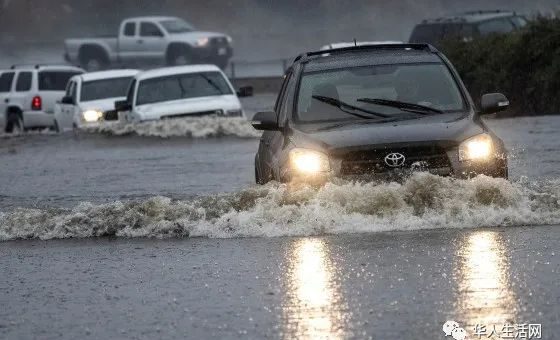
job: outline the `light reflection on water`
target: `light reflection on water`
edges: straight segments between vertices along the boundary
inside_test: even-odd
[[[507,248],[500,233],[489,231],[479,231],[471,234],[466,238],[465,243],[458,251],[458,264],[455,277],[458,283],[458,294],[456,305],[458,321],[469,334],[473,335],[475,325],[485,325],[489,334],[495,328],[497,334],[492,338],[499,338],[504,324],[515,324],[517,302],[509,277],[510,265],[507,255]]]
[[[289,254],[289,269],[287,274],[288,284],[288,290],[283,307],[284,327],[283,331],[285,339],[340,339],[344,337],[344,327],[347,314],[341,297],[340,286],[334,281],[333,266],[329,256],[327,245],[322,240],[305,238],[295,242]]]

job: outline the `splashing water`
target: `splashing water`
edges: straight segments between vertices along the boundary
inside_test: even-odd
[[[153,121],[137,123],[113,123],[107,122],[95,127],[84,128],[85,131],[93,133],[101,133],[118,136],[135,134],[141,136],[164,137],[162,138],[175,137],[206,138],[211,137],[234,136],[242,138],[256,138],[260,137],[261,133],[253,128],[248,120],[242,117],[238,118],[216,117],[207,116],[203,117],[183,118]]]
[[[403,183],[330,183],[320,188],[304,187],[296,188],[275,183],[230,194],[215,195],[189,201],[174,200],[164,197],[155,197],[141,201],[100,204],[82,203],[71,209],[18,209],[0,214],[0,240],[39,238],[41,239],[106,236],[131,237],[213,237],[220,238],[243,237],[264,237],[393,231],[439,228],[468,228],[488,226],[503,226],[560,224],[560,180],[540,184],[518,183],[481,176],[471,180],[460,180],[440,177],[418,172]]]

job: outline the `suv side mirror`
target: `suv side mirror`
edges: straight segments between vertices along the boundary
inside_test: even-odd
[[[64,104],[74,104],[74,101],[72,97],[70,96],[64,96],[63,98],[62,96],[61,103]]]
[[[129,101],[125,100],[121,100],[123,101],[116,101],[115,104],[115,110],[118,112],[129,111],[132,109],[132,105],[127,102]]]
[[[237,96],[240,97],[248,97],[253,96],[254,88],[251,86],[243,86],[245,87],[240,87],[237,92]]]
[[[276,112],[271,111],[265,112],[259,112],[255,114],[253,118],[251,123],[254,128],[258,130],[264,130],[275,131],[279,129],[277,122]]]
[[[481,106],[482,114],[489,114],[494,113],[505,110],[509,107],[510,103],[506,96],[500,93],[492,93],[488,94],[484,94],[481,99]]]

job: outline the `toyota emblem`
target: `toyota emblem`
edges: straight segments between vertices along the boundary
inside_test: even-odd
[[[386,164],[390,167],[395,168],[400,167],[404,165],[406,159],[404,155],[400,153],[391,153],[386,156],[384,160]]]

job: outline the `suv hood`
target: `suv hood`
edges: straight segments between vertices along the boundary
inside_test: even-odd
[[[99,110],[104,112],[107,111],[114,110],[115,108],[115,101],[125,100],[127,98],[125,97],[118,97],[116,98],[110,98],[91,101],[81,102],[80,104],[80,108],[85,111],[86,110]]]
[[[162,116],[169,116],[218,110],[220,109],[225,111],[230,110],[238,110],[242,108],[236,95],[230,94],[232,95],[226,95],[206,97],[195,98],[150,104],[139,106],[135,109],[136,113],[142,116],[143,119],[158,119]]]
[[[462,119],[453,121],[447,121],[439,119],[430,119],[435,116],[425,117],[426,118],[379,124],[372,123],[350,124],[337,128],[322,131],[312,130],[303,131],[295,127],[293,139],[296,146],[303,146],[307,144],[314,144],[318,147],[329,150],[349,148],[358,148],[376,145],[383,145],[403,143],[426,142],[458,143],[470,137],[484,132],[483,128],[474,122],[470,116]]]

